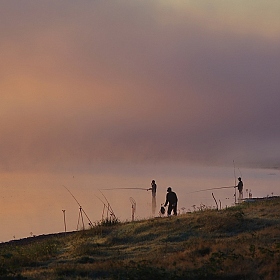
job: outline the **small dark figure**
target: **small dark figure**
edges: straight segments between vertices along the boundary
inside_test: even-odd
[[[147,189],[147,191],[151,190],[152,192],[152,214],[155,215],[156,205],[156,194],[157,186],[155,182],[155,180],[152,180],[151,184],[151,188]]]
[[[157,186],[155,182],[155,180],[152,180],[151,184],[151,188],[150,188],[146,190],[151,190],[152,192],[152,196],[155,197],[156,196],[156,192]]]
[[[239,181],[237,186],[236,187],[238,188],[239,194],[239,199],[242,199],[243,197],[243,183],[241,179],[241,177],[238,178]]]
[[[176,193],[172,191],[171,187],[168,187],[167,190],[166,199],[166,203],[165,201],[164,207],[166,207],[168,203],[168,208],[167,212],[168,216],[170,216],[172,211],[176,217],[177,213],[177,205],[178,199]]]

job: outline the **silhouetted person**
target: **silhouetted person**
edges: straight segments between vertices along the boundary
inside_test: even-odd
[[[151,188],[150,188],[147,190],[152,190],[152,196],[156,196],[157,184],[156,186],[155,180],[152,180],[151,184]]]
[[[178,199],[176,193],[172,191],[171,187],[168,187],[167,190],[166,199],[166,203],[165,201],[164,207],[166,207],[168,203],[168,208],[167,212],[168,216],[170,216],[172,211],[173,211],[174,215],[177,215],[177,205]]]
[[[156,206],[156,194],[157,186],[155,182],[155,180],[152,180],[151,184],[151,188],[150,188],[146,190],[151,190],[152,192],[152,212],[153,216],[155,214]]]
[[[241,179],[241,177],[239,177],[238,180],[239,181],[237,186],[236,186],[239,192],[239,199],[242,199],[243,197],[243,183]]]

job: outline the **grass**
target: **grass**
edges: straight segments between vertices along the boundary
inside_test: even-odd
[[[32,237],[22,240],[0,244],[0,279],[145,279],[255,279],[263,279],[267,280],[280,279],[280,197],[251,203],[247,203],[219,211],[207,209],[168,218],[160,218],[131,222],[100,223],[91,229],[72,233]]]

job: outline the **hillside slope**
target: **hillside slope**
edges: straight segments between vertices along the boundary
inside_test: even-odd
[[[280,279],[280,198],[273,198],[240,205],[219,211],[206,209],[170,218],[158,218],[127,223],[118,223],[113,225],[109,223],[104,223],[89,230],[71,233],[34,237],[19,241],[0,244],[0,279],[255,279]]]

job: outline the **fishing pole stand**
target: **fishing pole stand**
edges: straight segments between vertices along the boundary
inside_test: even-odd
[[[84,230],[85,230],[84,222],[83,217],[83,210],[81,206],[80,206],[79,210],[79,214],[77,226],[77,231],[79,229],[80,221],[81,221],[83,231]]]

